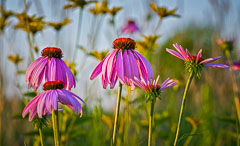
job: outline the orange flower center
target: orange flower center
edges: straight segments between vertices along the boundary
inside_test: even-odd
[[[41,55],[46,57],[53,58],[51,57],[56,58],[62,58],[63,54],[62,55],[62,50],[60,48],[52,47],[46,47],[46,48],[42,50]]]
[[[113,48],[116,49],[124,49],[122,50],[128,49],[126,50],[133,49],[131,50],[135,49],[136,44],[134,40],[130,38],[120,38],[116,39],[113,43]]]
[[[43,90],[46,90],[44,91],[48,90],[63,89],[64,87],[64,83],[62,81],[58,80],[56,81],[50,81],[46,82],[43,86]]]

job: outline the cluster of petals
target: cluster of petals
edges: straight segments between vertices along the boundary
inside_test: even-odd
[[[240,71],[240,61],[235,61],[237,62],[233,62],[232,66],[233,70],[238,71]]]
[[[223,64],[211,63],[221,58],[221,56],[215,57],[216,58],[211,58],[203,59],[202,56],[202,49],[198,52],[197,56],[195,56],[191,55],[189,51],[186,48],[186,51],[183,49],[181,45],[179,45],[176,43],[177,44],[173,44],[173,45],[177,51],[177,52],[173,50],[167,48],[166,51],[175,56],[185,61],[187,61],[198,64],[202,64],[204,66],[214,67],[221,68],[227,68],[230,66]]]
[[[134,77],[140,78],[141,77],[145,79],[152,79],[153,77],[153,71],[151,65],[145,58],[132,48],[133,49],[124,49],[123,45],[123,49],[119,49],[119,46],[120,45],[116,45],[116,44],[120,44],[122,43],[122,41],[126,48],[126,46],[132,46],[132,44],[128,44],[128,41],[134,41],[128,38],[120,38],[114,41],[116,43],[115,46],[118,46],[114,50],[107,55],[97,66],[94,70],[90,78],[92,80],[95,78],[102,72],[102,84],[104,89],[106,89],[109,83],[110,85],[110,89],[114,88],[115,85],[118,78],[122,85],[123,84],[127,84],[127,85],[132,87],[132,89],[135,87],[132,80],[134,79]],[[116,42],[117,41],[121,42],[120,43]]]
[[[127,22],[128,23],[124,26],[123,27],[121,30],[121,33],[124,34],[132,34],[138,32],[139,32],[139,28],[136,24],[134,20],[129,19]]]
[[[46,91],[39,94],[30,101],[24,109],[22,114],[23,118],[29,113],[29,121],[31,121],[37,114],[40,119],[41,117],[45,115],[53,113],[52,112],[52,110],[57,110],[58,108],[58,102],[62,103],[62,104],[66,105],[73,110],[78,114],[80,111],[80,115],[82,115],[82,107],[80,101],[84,103],[85,103],[80,97],[73,93],[67,90],[63,89],[59,88],[61,89],[55,88],[57,89],[51,89]],[[43,85],[45,85],[49,84],[49,82],[47,82]],[[63,82],[61,81],[51,81],[54,82]]]
[[[38,89],[45,75],[45,81],[52,81],[59,80],[63,81],[65,90],[68,86],[69,91],[72,87],[76,87],[75,79],[71,71],[67,66],[63,60],[61,58],[61,50],[58,48],[50,47],[46,47],[42,52],[42,57],[41,57],[36,60],[30,65],[26,71],[25,79],[28,84],[28,89],[31,85],[34,90]]]
[[[153,82],[150,80],[146,80],[143,78],[139,79],[135,77],[133,81],[135,85],[139,86],[141,88],[145,91],[147,92],[158,91],[160,92],[166,89],[176,85],[178,84],[177,81],[173,80],[169,78],[168,78],[160,85],[158,85],[159,79],[159,75],[158,75],[156,80],[153,80]]]

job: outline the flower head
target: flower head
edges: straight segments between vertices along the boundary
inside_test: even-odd
[[[147,100],[147,101],[151,101],[155,102],[157,97],[158,98],[161,99],[161,92],[166,89],[171,87],[177,85],[177,81],[175,81],[171,79],[167,78],[161,85],[158,85],[159,78],[159,74],[157,78],[157,79],[152,82],[151,80],[146,80],[143,78],[141,78],[141,80],[135,77],[133,81],[135,85],[139,86],[141,88],[145,91],[145,96]]]
[[[64,85],[64,88],[67,88],[67,85],[69,90],[74,86],[75,87],[76,85],[74,77],[71,71],[70,70],[61,58],[62,58],[62,52],[60,48],[50,47],[48,47],[42,50],[42,57],[39,58],[32,63],[28,68],[26,72],[25,79],[25,80],[30,83],[28,84],[28,88],[32,85],[33,90],[37,90],[41,83],[44,76],[46,81],[52,81],[59,80],[63,81]]]
[[[197,56],[195,56],[191,55],[189,51],[186,48],[186,53],[185,50],[181,47],[183,46],[179,45],[176,43],[177,44],[173,44],[173,45],[176,49],[178,52],[175,51],[167,48],[166,50],[171,54],[185,61],[185,66],[188,72],[194,72],[199,78],[201,74],[200,74],[203,67],[206,66],[221,68],[228,68],[228,66],[223,64],[221,64],[211,63],[221,58],[221,56],[220,56],[213,58],[208,58],[206,59],[202,58],[202,49],[198,52]]]
[[[121,30],[121,33],[124,34],[132,34],[139,31],[139,28],[136,24],[134,20],[129,19],[127,22],[128,23],[124,26],[123,27]]]
[[[113,46],[114,50],[109,53],[98,65],[94,70],[90,78],[92,80],[95,78],[102,72],[102,82],[103,88],[107,89],[106,88],[109,83],[110,85],[111,90],[115,85],[118,78],[122,85],[123,84],[134,87],[134,85],[132,81],[135,77],[139,78],[142,77],[145,79],[152,79],[153,77],[153,71],[150,63],[141,55],[136,51],[134,50],[135,48],[135,41],[129,38],[118,38],[120,39],[116,39],[113,43]]]
[[[82,115],[82,107],[80,101],[84,103],[85,103],[80,97],[73,93],[67,90],[63,89],[64,88],[64,84],[63,82],[58,80],[59,81],[50,81],[45,83],[43,87],[45,91],[45,92],[39,94],[30,101],[24,109],[22,114],[23,118],[27,115],[28,111],[30,113],[29,116],[29,121],[31,121],[37,114],[40,119],[41,117],[47,114],[51,114],[52,112],[52,110],[57,110],[58,105],[58,101],[59,102],[65,105],[66,105],[73,110],[78,114],[80,110],[80,114]]]

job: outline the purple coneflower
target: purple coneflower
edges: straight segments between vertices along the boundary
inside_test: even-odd
[[[221,58],[221,56],[213,58],[210,58],[206,59],[202,58],[202,50],[199,51],[197,55],[198,56],[192,56],[186,48],[186,53],[183,48],[176,43],[176,44],[173,45],[176,49],[178,52],[175,51],[170,49],[166,49],[169,53],[185,61],[185,65],[186,69],[190,74],[187,81],[183,97],[180,111],[179,116],[179,118],[176,133],[174,144],[174,146],[176,146],[178,142],[179,133],[182,119],[185,105],[186,97],[188,93],[191,82],[195,74],[196,74],[198,78],[200,78],[202,69],[205,66],[207,66],[221,68],[226,68],[230,67],[228,65],[212,63],[213,62]]]
[[[128,23],[124,26],[123,27],[121,30],[121,33],[124,34],[132,34],[139,31],[139,28],[136,24],[134,20],[129,19],[127,22]]]
[[[151,80],[146,80],[142,78],[141,79],[136,78],[133,80],[134,84],[135,84],[141,88],[145,91],[145,96],[147,100],[147,102],[150,101],[150,106],[149,123],[149,133],[148,142],[148,146],[151,146],[152,136],[152,125],[154,109],[154,105],[156,101],[156,97],[157,98],[161,99],[161,93],[164,89],[169,88],[175,85],[177,85],[177,81],[172,80],[168,78],[160,85],[158,85],[159,77],[158,75],[157,79],[152,82]]]
[[[28,112],[30,113],[29,116],[29,121],[31,121],[38,113],[38,117],[41,118],[45,115],[48,114],[52,113],[52,110],[57,110],[58,108],[58,101],[61,103],[66,105],[73,110],[78,114],[80,110],[80,114],[82,115],[82,107],[80,103],[81,100],[84,104],[85,103],[80,97],[73,93],[69,91],[64,89],[64,84],[62,81],[58,80],[59,81],[50,81],[46,82],[43,86],[43,89],[46,91],[40,94],[39,94],[30,101],[24,109],[22,114],[23,118],[26,116]]]
[[[122,85],[123,84],[134,87],[134,85],[132,81],[135,77],[139,78],[142,77],[145,79],[149,79],[149,80],[153,78],[153,71],[150,63],[141,55],[136,51],[134,50],[136,45],[135,41],[129,38],[118,38],[113,42],[113,46],[114,50],[107,55],[98,65],[94,70],[90,78],[92,80],[95,78],[102,72],[102,84],[104,89],[106,89],[108,84],[110,84],[110,86],[111,90],[115,85],[118,78]]]
[[[45,74],[45,81],[50,81],[61,80],[64,84],[64,88],[66,89],[68,85],[68,87],[69,91],[73,86],[75,87],[76,85],[74,77],[71,71],[64,62],[61,58],[62,58],[62,52],[60,48],[50,47],[46,47],[48,48],[43,49],[41,55],[42,53],[42,57],[39,58],[32,63],[28,68],[26,72],[25,81],[29,82],[28,87],[29,88],[31,84],[34,90],[37,90],[41,83],[44,76]]]
[[[177,85],[177,81],[167,78],[161,85],[158,85],[159,77],[159,75],[156,80],[153,80],[153,82],[148,80],[146,80],[142,78],[140,79],[136,78],[135,77],[133,81],[135,85],[139,86],[141,88],[146,92],[147,100],[147,101],[151,99],[151,96],[154,96],[154,98],[156,97],[160,98],[161,94],[162,91],[173,86]]]
[[[183,46],[179,45],[176,43],[177,44],[173,44],[173,45],[176,49],[178,52],[175,51],[167,48],[166,50],[171,54],[185,61],[186,68],[189,72],[193,72],[197,74],[198,77],[200,77],[200,71],[201,71],[203,66],[207,66],[221,68],[228,68],[228,66],[223,64],[221,64],[211,63],[221,58],[221,56],[220,56],[213,58],[208,58],[206,59],[202,58],[202,49],[198,52],[197,56],[192,56],[186,48],[186,53],[185,50],[181,47]]]

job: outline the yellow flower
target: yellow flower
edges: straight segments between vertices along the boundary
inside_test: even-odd
[[[150,8],[151,6],[152,10],[158,14],[160,18],[164,18],[170,16],[180,17],[180,15],[176,14],[175,13],[177,9],[176,8],[171,10],[169,10],[165,7],[157,7],[155,3],[150,3]]]

